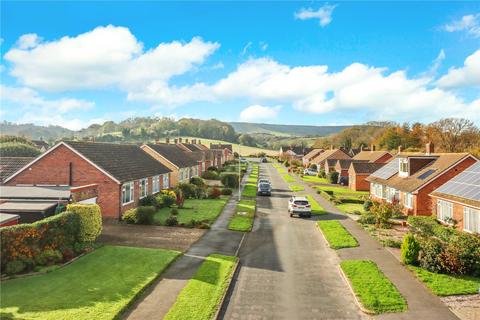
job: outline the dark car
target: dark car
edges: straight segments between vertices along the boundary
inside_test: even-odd
[[[257,195],[271,196],[271,185],[268,183],[259,183],[258,186],[257,191]]]
[[[261,162],[264,163],[268,163],[268,159],[266,157],[262,157],[264,158],[261,158]]]

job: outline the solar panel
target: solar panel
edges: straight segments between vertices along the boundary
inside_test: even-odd
[[[430,176],[432,174],[437,170],[435,169],[430,169],[428,170],[419,176],[418,179],[423,180]]]
[[[387,179],[388,179],[397,173],[398,173],[399,167],[399,159],[395,158],[378,170],[374,172],[371,176],[386,180]]]
[[[472,200],[480,201],[480,162],[477,162],[471,166],[455,177],[434,191],[446,194]]]

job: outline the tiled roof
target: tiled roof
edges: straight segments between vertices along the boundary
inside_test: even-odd
[[[16,172],[21,169],[35,159],[32,157],[0,157],[0,183],[2,183],[9,177]]]
[[[191,151],[196,151],[203,150],[203,149],[195,144],[187,143],[180,143],[184,146]]]
[[[352,167],[353,171],[357,174],[367,174],[369,175],[381,168],[386,164],[382,163],[374,163],[363,161],[353,161],[350,166]]]
[[[309,160],[313,158],[324,151],[323,149],[312,149],[311,151],[306,154],[303,158],[306,160]]]
[[[224,150],[222,149],[227,149],[233,152],[233,149],[232,144],[215,144],[211,143],[210,145],[210,149],[219,149]]]
[[[319,163],[328,159],[333,159],[337,160],[344,159],[351,159],[351,157],[342,150],[340,149],[329,149],[331,150],[326,150],[322,153],[319,154],[311,160],[315,163]]]
[[[123,182],[134,180],[171,172],[168,168],[163,165],[145,152],[139,146],[132,144],[125,144],[103,143],[91,142],[65,141],[63,142],[81,154],[86,158],[118,180],[118,181]]]
[[[167,144],[161,143],[163,144],[147,144],[147,146],[153,150],[161,155],[176,166],[180,168],[190,167],[198,164],[197,160],[190,155],[191,153],[182,150],[173,144]]]
[[[343,159],[339,159],[341,160],[335,160],[336,162],[335,166],[338,166],[336,165],[340,164],[340,168],[343,170],[348,170],[351,164],[351,163],[356,162],[369,162],[365,160]]]
[[[425,153],[405,153],[403,152],[398,154],[395,158],[410,157],[432,158],[432,161],[425,165],[419,170],[412,175],[405,177],[400,177],[397,173],[387,179],[384,179],[370,175],[367,179],[368,181],[386,185],[405,192],[412,192],[427,184],[434,179],[443,173],[448,169],[469,156],[469,153],[438,153],[429,155],[425,155]]]
[[[352,158],[355,160],[366,160],[372,162],[373,162],[386,154],[389,154],[389,152],[385,151],[361,151]]]

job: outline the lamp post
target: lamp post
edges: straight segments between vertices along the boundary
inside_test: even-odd
[[[238,194],[238,201],[242,200],[241,199],[241,166],[241,149],[241,145],[239,144],[238,162],[238,175],[239,179]]]

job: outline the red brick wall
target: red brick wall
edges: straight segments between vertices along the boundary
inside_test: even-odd
[[[369,182],[365,180],[368,176],[369,175],[360,175],[356,174],[358,175],[354,175],[354,189],[352,190],[359,191],[370,191],[370,184]]]
[[[391,154],[387,153],[388,154],[385,154],[376,160],[372,162],[376,163],[386,163],[390,161],[393,157]]]

